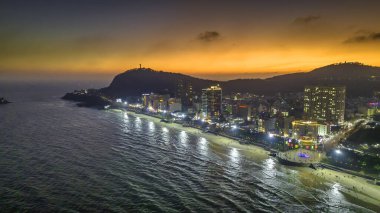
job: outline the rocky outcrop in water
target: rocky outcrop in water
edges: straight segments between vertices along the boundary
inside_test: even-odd
[[[0,104],[7,104],[11,102],[8,101],[4,98],[0,98]]]
[[[104,107],[105,106],[110,105],[112,102],[108,99],[100,94],[95,90],[93,91],[82,90],[80,91],[75,91],[71,93],[66,93],[61,99],[74,101],[80,103],[76,104],[81,107],[94,107],[103,109]]]

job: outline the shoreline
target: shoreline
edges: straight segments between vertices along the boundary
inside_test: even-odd
[[[323,179],[318,181],[325,181],[331,184],[337,184],[340,186],[339,190],[345,197],[348,201],[349,197],[354,198],[365,204],[370,204],[372,208],[369,209],[373,210],[380,211],[380,187],[361,177],[350,175],[350,174],[325,168],[316,170],[310,168],[298,167],[294,167],[298,171],[307,173],[309,175],[313,175],[316,182],[318,177]],[[130,111],[124,109],[119,111],[126,113],[135,117],[139,117],[153,122],[161,126],[175,129],[187,132],[187,133],[202,137],[209,141],[211,143],[223,146],[227,148],[235,148],[243,152],[246,156],[255,158],[260,160],[264,160],[270,158],[269,154],[270,152],[259,146],[251,145],[241,144],[236,140],[220,135],[216,135],[202,132],[201,130],[191,127],[183,127],[182,125],[175,123],[169,123],[161,122],[161,119],[151,116],[143,114],[140,114]],[[292,167],[280,164],[291,169]]]
[[[139,114],[132,111],[124,110],[122,111],[125,113],[130,114],[135,117],[140,117],[158,124],[165,127],[172,128],[179,130],[184,131],[190,134],[205,138],[206,139],[211,142],[228,148],[235,148],[245,152],[249,152],[251,154],[257,154],[263,157],[268,157],[270,152],[259,146],[251,145],[240,144],[237,140],[220,135],[216,135],[209,133],[205,133],[203,132],[199,129],[191,127],[183,127],[182,125],[175,123],[169,123],[161,122],[161,119],[151,116],[143,114]]]

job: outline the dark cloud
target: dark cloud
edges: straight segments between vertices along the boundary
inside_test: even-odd
[[[297,24],[302,25],[308,24],[316,21],[320,19],[322,17],[318,16],[306,16],[304,17],[297,17],[293,22],[293,24]]]
[[[380,32],[370,32],[365,34],[354,36],[344,41],[344,43],[361,43],[366,42],[379,41],[380,43]]]
[[[211,42],[216,40],[220,38],[220,33],[216,31],[206,31],[204,32],[199,34],[197,38],[198,40],[206,42]]]

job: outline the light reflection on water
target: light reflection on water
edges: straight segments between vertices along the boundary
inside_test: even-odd
[[[238,150],[234,147],[233,146],[230,150],[230,152],[229,156],[231,161],[234,166],[239,166],[240,156],[240,154]]]
[[[154,122],[150,121],[149,124],[149,130],[150,132],[154,132],[155,130],[155,126]]]
[[[207,139],[203,137],[199,137],[198,142],[198,149],[202,155],[207,155],[208,153],[208,143]]]
[[[140,117],[135,117],[135,128],[139,131],[143,130],[142,129],[142,122]]]
[[[273,170],[275,165],[275,163],[273,159],[274,158],[267,158],[269,159],[265,160],[264,164],[264,168],[266,168],[268,170]]]
[[[186,147],[189,145],[187,144],[189,139],[188,136],[188,135],[185,131],[181,131],[179,134],[179,140],[181,144],[185,147]]]
[[[165,144],[169,143],[170,142],[170,138],[169,129],[167,127],[162,127],[161,129],[161,133],[162,139],[163,139]]]
[[[125,112],[123,113],[124,117],[124,121],[127,121],[125,122],[129,121],[129,117],[127,112]]]

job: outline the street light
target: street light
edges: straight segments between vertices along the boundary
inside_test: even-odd
[[[336,152],[334,153],[338,154],[342,154],[341,150],[338,149],[334,151]]]

